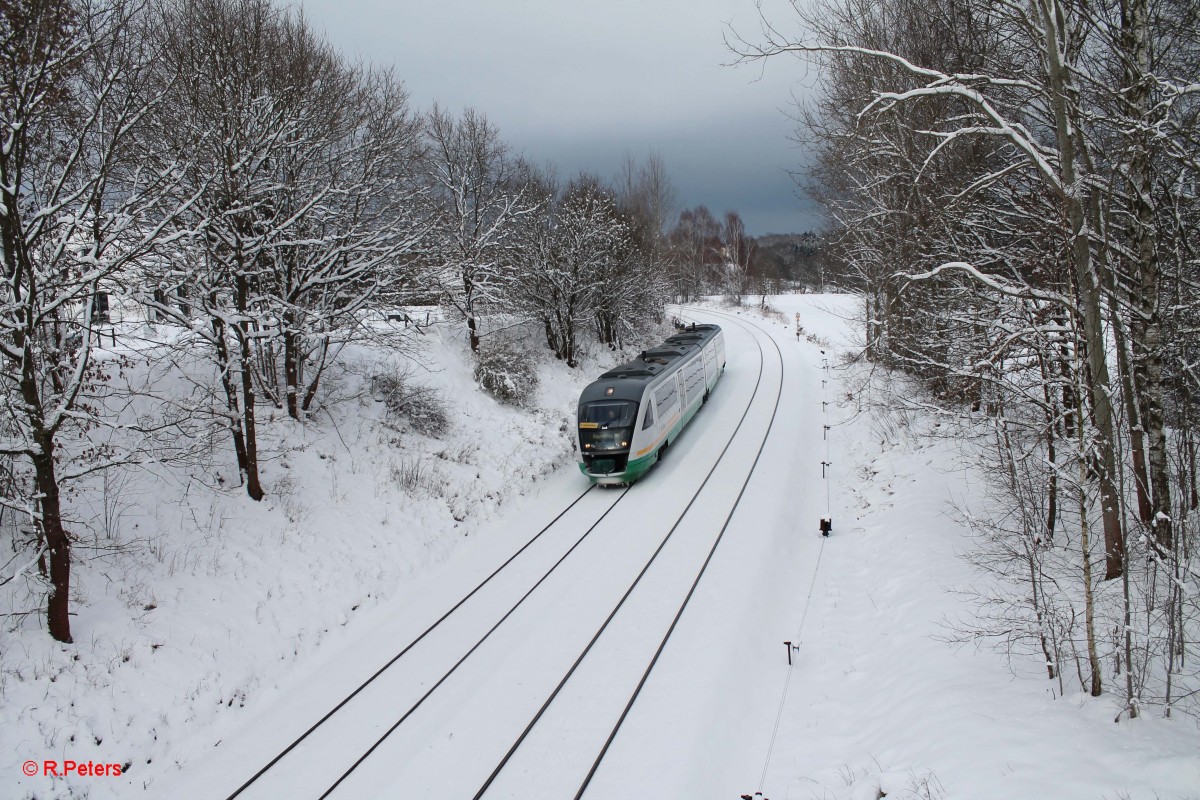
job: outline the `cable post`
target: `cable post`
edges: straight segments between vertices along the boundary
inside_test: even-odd
[[[831,475],[829,469],[832,465],[829,438],[830,424],[823,423],[823,438],[826,444],[826,454],[822,463],[822,477],[826,485],[826,513],[820,520],[821,543],[809,583],[809,587],[798,627],[793,638],[784,642],[786,648],[789,668],[785,677],[770,740],[764,760],[757,791],[754,795],[744,794],[740,796],[741,800],[768,800],[763,795],[763,789],[773,754],[793,675],[794,653],[798,653],[818,576],[826,542],[832,530],[831,497]],[[828,380],[822,378],[822,413],[828,413]],[[829,370],[828,358],[822,358],[824,370]],[[820,355],[825,356],[823,348]]]

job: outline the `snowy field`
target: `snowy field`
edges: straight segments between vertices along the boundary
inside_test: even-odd
[[[861,409],[861,375],[841,357],[854,347],[851,297],[796,295],[768,299],[777,315],[718,307],[684,309],[686,318],[720,323],[727,332],[728,369],[710,402],[647,477],[627,493],[593,491],[541,542],[513,566],[532,575],[591,524],[600,526],[563,565],[577,565],[531,592],[529,603],[453,675],[447,698],[435,697],[386,741],[378,736],[441,673],[419,671],[458,659],[518,582],[495,583],[448,633],[413,651],[411,672],[374,685],[274,779],[251,788],[243,797],[316,797],[377,739],[381,749],[331,797],[469,797],[572,662],[679,514],[679,527],[614,622],[486,796],[569,798],[684,597],[687,606],[588,788],[587,798],[786,798],[1200,798],[1200,730],[1187,715],[1113,723],[1120,700],[1059,693],[1035,660],[945,643],[948,627],[971,610],[954,590],[981,580],[961,556],[972,542],[951,511],[982,495],[970,448],[923,435],[935,422],[910,414],[902,426]],[[501,407],[477,389],[458,332],[434,327],[415,379],[439,391],[453,409],[450,432],[436,440],[387,422],[381,404],[355,386],[377,365],[344,374],[341,401],[309,425],[273,421],[261,505],[213,477],[150,469],[93,498],[113,521],[112,547],[78,566],[74,646],[56,645],[33,620],[5,628],[0,658],[3,797],[225,797],[436,620],[587,488],[574,463],[572,410],[581,387],[612,361],[590,356],[578,372],[545,363],[534,409]],[[23,763],[50,759],[122,765],[121,777],[25,777]],[[832,517],[833,536],[821,538],[817,521]],[[703,562],[708,564],[692,595],[687,588]]]

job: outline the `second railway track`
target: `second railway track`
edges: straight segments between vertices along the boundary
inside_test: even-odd
[[[642,493],[639,503],[621,505],[627,490],[590,490],[581,494],[542,531],[294,741],[242,781],[229,797],[348,797],[369,796],[528,797],[531,775],[540,796],[581,796],[691,596],[734,513],[778,411],[783,364],[777,348],[772,358],[750,326],[739,322],[758,354],[757,375],[738,368],[743,380],[753,377],[754,385],[734,428],[718,449],[704,434],[707,419],[684,434],[681,443],[634,493]],[[672,461],[691,457],[707,466],[698,475],[669,474]],[[668,482],[692,486],[659,502],[649,501],[652,491],[664,492]],[[716,394],[737,394],[724,383]]]

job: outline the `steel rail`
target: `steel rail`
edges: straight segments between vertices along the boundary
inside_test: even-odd
[[[581,799],[645,685],[696,590],[728,528],[755,471],[774,425],[781,401],[784,372],[784,362],[782,352],[775,337],[767,336],[774,347],[780,364],[780,381],[769,425],[737,497],[685,598],[680,605],[669,627],[616,723],[611,730],[604,744],[575,795],[575,800]],[[731,315],[724,315],[719,312],[710,312],[717,316],[726,316],[744,327],[749,327]]]
[[[765,353],[757,337],[753,337],[760,354],[759,369],[754,391],[733,433],[699,487],[651,556],[583,650],[474,796],[474,800],[482,798],[562,691],[628,599],[683,521],[722,461],[748,416],[761,387],[765,364]],[[702,567],[669,629],[621,716],[588,774],[576,797],[582,794],[628,713],[676,625],[710,561],[748,484],[767,440],[765,436],[741,491]],[[776,344],[776,349],[780,364],[780,387],[776,395],[767,434],[773,425],[779,406],[783,380],[783,358]],[[731,317],[739,326],[749,329],[741,321]]]
[[[491,636],[550,576],[588,537],[628,492],[626,487],[617,499],[576,541],[504,615],[448,670],[346,770],[320,796],[320,800],[328,797],[353,772],[432,695],[445,683],[458,668],[488,640]]]
[[[267,773],[378,678],[382,675],[480,591],[557,523],[589,493],[594,489],[594,485],[587,488],[523,545],[414,639],[312,725],[225,799],[234,800]],[[624,493],[604,513],[606,514],[623,497]]]

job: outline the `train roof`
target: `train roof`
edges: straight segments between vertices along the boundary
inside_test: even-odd
[[[685,361],[687,356],[699,350],[720,332],[718,325],[691,325],[668,338],[662,345],[644,351],[636,358],[607,371],[596,381],[588,385],[581,394],[580,404],[608,399],[640,401],[647,386],[662,376],[673,372]]]

